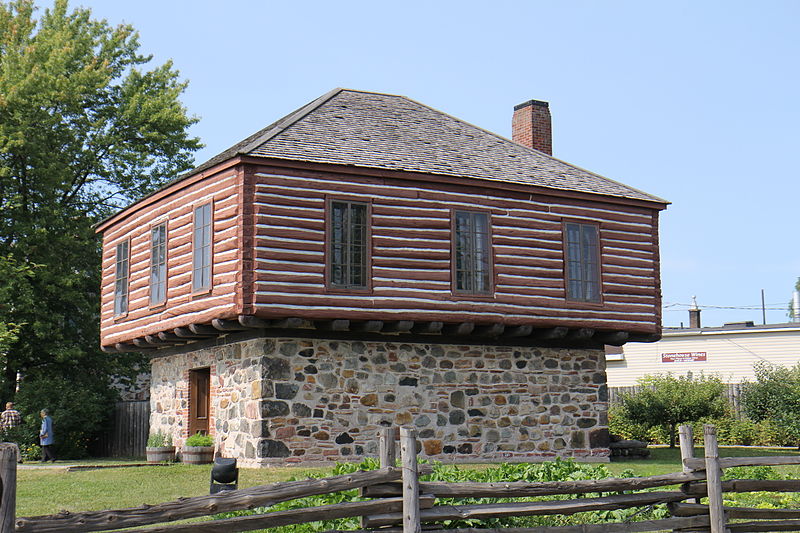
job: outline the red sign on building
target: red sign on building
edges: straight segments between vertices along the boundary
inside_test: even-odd
[[[676,362],[680,363],[685,362],[692,362],[707,361],[707,352],[683,352],[681,353],[662,353],[661,355],[662,363],[669,363]]]

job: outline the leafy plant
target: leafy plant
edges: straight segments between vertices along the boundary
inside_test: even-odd
[[[156,447],[168,447],[172,446],[172,435],[166,435],[160,431],[149,435],[147,442],[147,447],[155,448]]]
[[[615,415],[630,423],[637,424],[649,429],[659,427],[668,432],[670,447],[675,447],[677,425],[697,421],[705,417],[721,417],[728,412],[728,403],[724,395],[725,385],[716,377],[702,375],[698,378],[682,377],[675,377],[670,374],[647,375],[639,380],[641,388],[637,393],[622,395],[621,406]]]
[[[800,420],[797,415],[800,410],[800,364],[790,368],[774,365],[764,362],[759,362],[753,365],[757,381],[744,383],[742,403],[745,412],[749,418],[758,422],[770,420],[796,445],[800,440]]]
[[[199,432],[189,437],[188,437],[185,443],[186,446],[198,447],[206,447],[213,446],[213,438],[209,435],[204,435]]]

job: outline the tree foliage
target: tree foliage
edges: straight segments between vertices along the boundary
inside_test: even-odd
[[[86,380],[104,384],[109,373],[122,371],[131,358],[102,354],[98,348],[100,247],[92,226],[124,204],[139,198],[192,166],[192,152],[201,145],[186,132],[196,119],[188,115],[179,99],[186,86],[170,62],[145,70],[152,57],[139,54],[138,34],[128,25],[115,26],[92,18],[89,9],[70,9],[66,0],[58,0],[38,18],[32,0],[0,3],[0,277],[0,353],[4,364],[0,386],[0,402],[13,397],[16,372],[23,374],[22,389],[46,383],[52,391],[50,404],[57,401],[56,391],[72,383],[86,391],[86,397],[95,401]]]
[[[664,428],[669,434],[671,447],[675,446],[676,429],[679,424],[697,421],[705,417],[720,417],[726,414],[728,403],[724,395],[725,385],[716,377],[702,375],[698,378],[657,374],[645,376],[639,379],[640,390],[636,393],[623,395],[620,408],[617,412],[623,419],[635,424],[640,424],[646,428],[659,427]]]
[[[742,404],[745,414],[750,418],[758,422],[768,420],[773,422],[796,441],[800,441],[800,380],[800,364],[790,368],[774,365],[764,362],[754,364],[756,382],[745,382],[742,394]]]

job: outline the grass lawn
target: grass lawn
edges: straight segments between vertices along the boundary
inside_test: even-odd
[[[165,502],[180,498],[209,494],[210,465],[191,465],[175,464],[166,466],[150,466],[123,468],[111,468],[68,472],[66,468],[46,469],[19,469],[18,474],[17,501],[17,517],[51,514],[64,509],[73,512],[93,510],[116,509]],[[681,471],[679,449],[657,447],[651,449],[651,458],[643,460],[620,460],[607,465],[612,474],[618,476],[627,471],[632,471],[637,477]],[[242,488],[286,480],[292,477],[304,478],[311,472],[317,473],[331,470],[327,468],[284,467],[286,468],[240,469],[239,487]],[[725,447],[720,449],[720,456],[798,455],[797,449]],[[800,466],[778,467],[781,473],[800,478]],[[102,461],[90,461],[94,464],[125,463],[120,461]],[[703,448],[695,448],[695,457],[703,457]],[[89,464],[86,460],[70,464]]]

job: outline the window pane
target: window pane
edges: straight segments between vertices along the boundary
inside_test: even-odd
[[[597,226],[586,224],[566,223],[565,228],[566,240],[565,244],[566,250],[566,263],[565,267],[567,280],[567,296],[571,299],[585,301],[600,301],[600,274],[598,261],[599,253],[599,238]]]
[[[460,291],[478,293],[491,292],[490,274],[491,266],[490,260],[491,254],[489,239],[489,219],[488,214],[463,211],[456,211],[455,216],[455,229],[454,240],[455,244],[454,259],[454,270],[455,288]]]
[[[347,202],[331,202],[331,208],[329,258],[329,284],[340,287],[353,287],[358,288],[367,286],[367,205]]]
[[[211,203],[195,208],[194,225],[193,260],[192,264],[193,268],[192,287],[194,291],[211,288],[212,238],[212,220]]]

